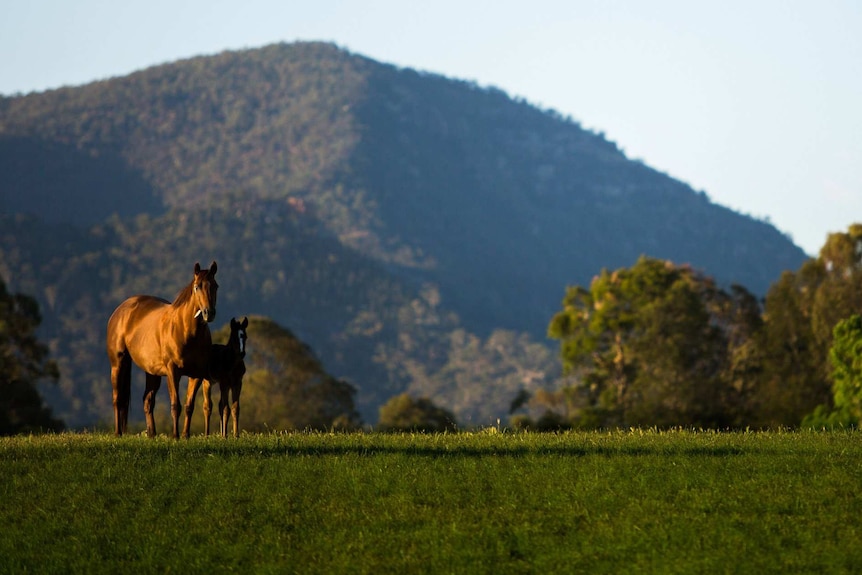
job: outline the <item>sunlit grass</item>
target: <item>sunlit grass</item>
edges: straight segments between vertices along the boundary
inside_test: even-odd
[[[408,572],[500,573],[645,572],[678,573],[707,572],[855,572],[862,563],[862,505],[856,496],[862,486],[862,433],[737,433],[640,431],[560,434],[504,433],[491,429],[479,432],[451,434],[304,433],[244,435],[238,439],[192,437],[189,441],[87,434],[0,438],[0,571],[12,573],[111,573],[126,569],[138,571],[317,573]]]

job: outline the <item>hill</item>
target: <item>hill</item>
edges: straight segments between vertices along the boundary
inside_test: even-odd
[[[428,394],[464,419],[475,421],[497,416],[519,387],[544,385],[554,378],[553,355],[540,342],[568,284],[586,284],[600,269],[631,265],[641,254],[693,264],[724,283],[739,283],[762,295],[784,269],[796,269],[806,255],[772,226],[715,204],[704,194],[625,156],[612,142],[551,111],[539,109],[495,89],[379,63],[328,44],[298,43],[189,59],[82,86],[0,100],[0,208],[3,220],[0,268],[12,289],[36,295],[45,310],[44,330],[64,371],[60,389],[48,393],[56,412],[78,426],[110,415],[102,330],[108,314],[124,298],[140,291],[170,297],[183,285],[194,261],[218,260],[223,276],[220,318],[252,313],[271,317],[311,344],[331,373],[355,383],[363,416],[373,421],[378,404],[402,390]]]

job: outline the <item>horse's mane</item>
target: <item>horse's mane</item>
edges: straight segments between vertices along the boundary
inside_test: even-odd
[[[178,294],[172,304],[174,306],[178,307],[186,302],[191,299],[192,294],[193,290],[194,280],[184,287]]]

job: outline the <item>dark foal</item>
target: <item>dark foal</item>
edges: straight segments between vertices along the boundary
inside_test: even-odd
[[[186,411],[183,433],[183,437],[189,437],[190,428],[196,394],[202,382],[204,390],[203,408],[205,420],[205,436],[210,434],[210,418],[212,409],[211,388],[212,383],[218,383],[220,390],[219,412],[221,436],[227,437],[229,417],[233,417],[233,436],[238,437],[240,428],[239,423],[240,408],[239,403],[243,379],[246,369],[244,361],[247,337],[246,329],[248,325],[247,317],[240,322],[232,318],[230,336],[227,345],[215,344],[211,346],[206,378],[190,378],[187,392]]]

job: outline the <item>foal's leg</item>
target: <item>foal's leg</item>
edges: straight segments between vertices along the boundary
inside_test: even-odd
[[[210,379],[205,379],[203,382],[204,389],[203,406],[204,415],[205,419],[204,423],[205,431],[205,436],[210,436],[210,420],[212,408],[212,404],[211,389],[212,385]]]
[[[189,378],[187,390],[187,394],[185,408],[185,417],[182,436],[187,439],[190,434],[190,427],[193,414],[196,395],[201,382],[201,378]]]
[[[240,419],[240,402],[239,402],[242,386],[242,379],[240,379],[233,384],[231,411],[233,416],[233,433],[234,437],[238,437],[240,428],[239,417]]]
[[[229,409],[228,404],[229,400],[230,386],[224,377],[223,379],[219,381],[220,395],[219,407],[220,427],[220,432],[222,437],[227,437],[227,429],[229,417]]]
[[[161,377],[159,376],[147,373],[145,390],[143,398],[143,403],[148,437],[153,438],[156,434],[155,423],[153,414],[153,410],[155,405],[156,394],[161,384]]]

